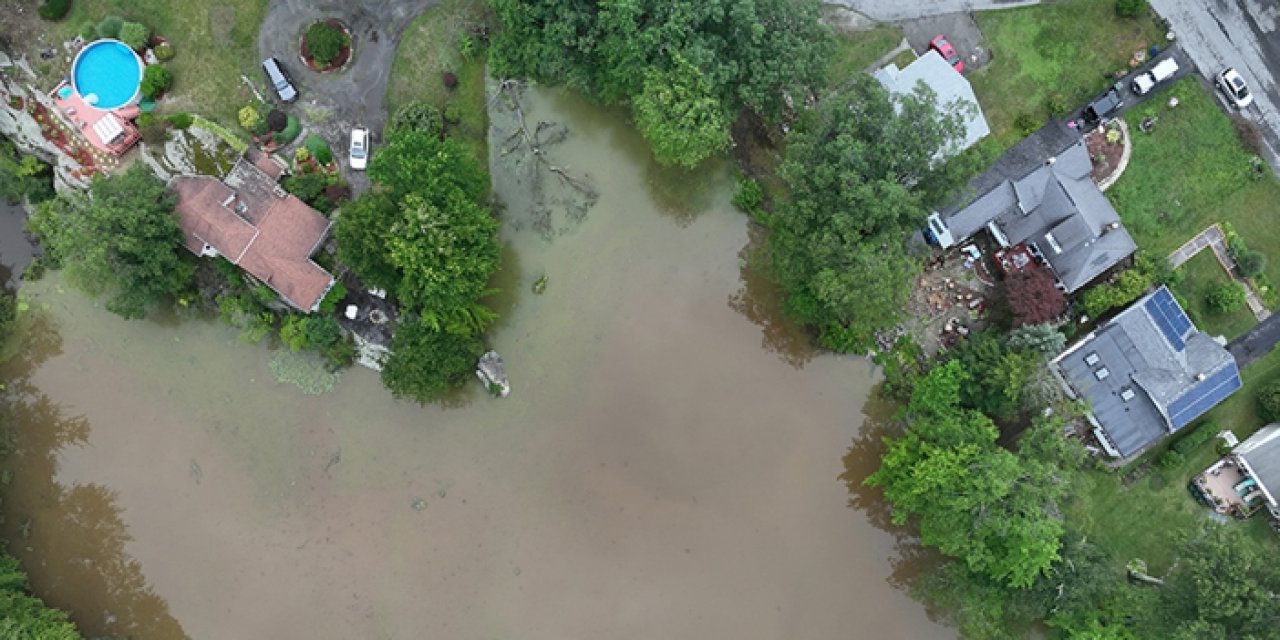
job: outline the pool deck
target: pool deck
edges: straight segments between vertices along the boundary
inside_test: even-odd
[[[130,106],[109,110],[102,110],[88,104],[65,80],[49,93],[57,109],[58,115],[67,122],[97,149],[118,158],[131,148],[141,138],[138,130],[131,120],[140,113],[138,107]],[[101,131],[118,131],[110,140],[104,140]],[[65,98],[60,94],[64,87],[72,89]],[[99,124],[108,119],[114,120],[115,127],[110,122]]]

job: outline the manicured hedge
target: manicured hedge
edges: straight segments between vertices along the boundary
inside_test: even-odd
[[[274,141],[278,144],[283,145],[287,144],[293,141],[300,135],[302,128],[300,121],[295,116],[289,115],[285,128],[273,136]]]

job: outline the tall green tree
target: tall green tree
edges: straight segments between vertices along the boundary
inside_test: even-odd
[[[502,24],[491,50],[491,60],[498,74],[530,78],[547,83],[564,83],[610,105],[631,103],[643,134],[653,144],[659,161],[690,166],[722,148],[730,123],[739,110],[747,107],[770,119],[780,114],[788,97],[799,102],[823,82],[827,58],[832,46],[829,32],[819,22],[819,4],[812,0],[736,0],[732,2],[691,0],[494,0],[491,4]],[[678,143],[688,146],[675,153]]]
[[[452,140],[441,140],[435,132],[405,126],[391,132],[382,151],[372,159],[368,172],[377,188],[346,206],[334,225],[341,259],[369,284],[389,290],[398,301],[402,320],[393,337],[392,352],[382,371],[382,380],[395,396],[427,402],[468,378],[483,348],[478,337],[496,316],[479,301],[489,293],[487,282],[499,264],[498,224],[483,202],[489,179],[477,161]]]
[[[893,508],[893,521],[905,524],[913,515],[919,523],[921,541],[962,562],[968,570],[1010,587],[1025,588],[1047,573],[1058,559],[1063,527],[1056,505],[1064,489],[1043,467],[1023,460],[995,444],[999,433],[988,417],[960,405],[960,389],[971,381],[958,362],[952,361],[934,368],[915,388],[904,414],[907,429],[902,437],[890,440],[879,469],[865,480],[868,485],[882,487]]]
[[[98,175],[93,178],[88,195],[62,195],[39,205],[29,224],[52,259],[63,268],[69,281],[90,294],[107,296],[107,309],[125,318],[136,319],[173,298],[190,283],[194,268],[177,254],[183,238],[174,213],[174,196],[143,164],[136,164],[126,172],[109,177]]]
[[[906,238],[924,219],[928,206],[956,188],[968,172],[965,161],[942,162],[942,156],[963,136],[963,118],[950,107],[939,106],[934,95],[922,87],[912,94],[893,98],[871,77],[860,77],[822,100],[814,111],[807,112],[791,133],[781,173],[790,186],[790,195],[777,212],[765,219],[772,232],[768,246],[774,273],[786,294],[786,306],[800,321],[817,326],[824,346],[843,351],[866,350],[875,332],[894,324],[901,315],[920,261],[905,250]]]

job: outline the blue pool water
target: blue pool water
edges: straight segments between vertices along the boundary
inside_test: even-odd
[[[140,60],[127,45],[115,40],[101,40],[90,44],[80,51],[73,65],[73,83],[77,92],[89,102],[91,94],[98,96],[95,106],[101,109],[109,109],[128,104],[135,99],[141,81],[141,67]]]

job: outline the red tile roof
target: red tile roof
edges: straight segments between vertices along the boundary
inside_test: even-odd
[[[174,178],[170,183],[178,195],[177,209],[187,248],[198,255],[203,255],[206,245],[279,293],[287,302],[304,311],[314,310],[332,284],[333,276],[309,259],[327,235],[331,222],[296,197],[285,193],[276,186],[275,179],[252,164],[240,160],[233,172],[237,176],[236,189],[209,176],[186,176]]]

